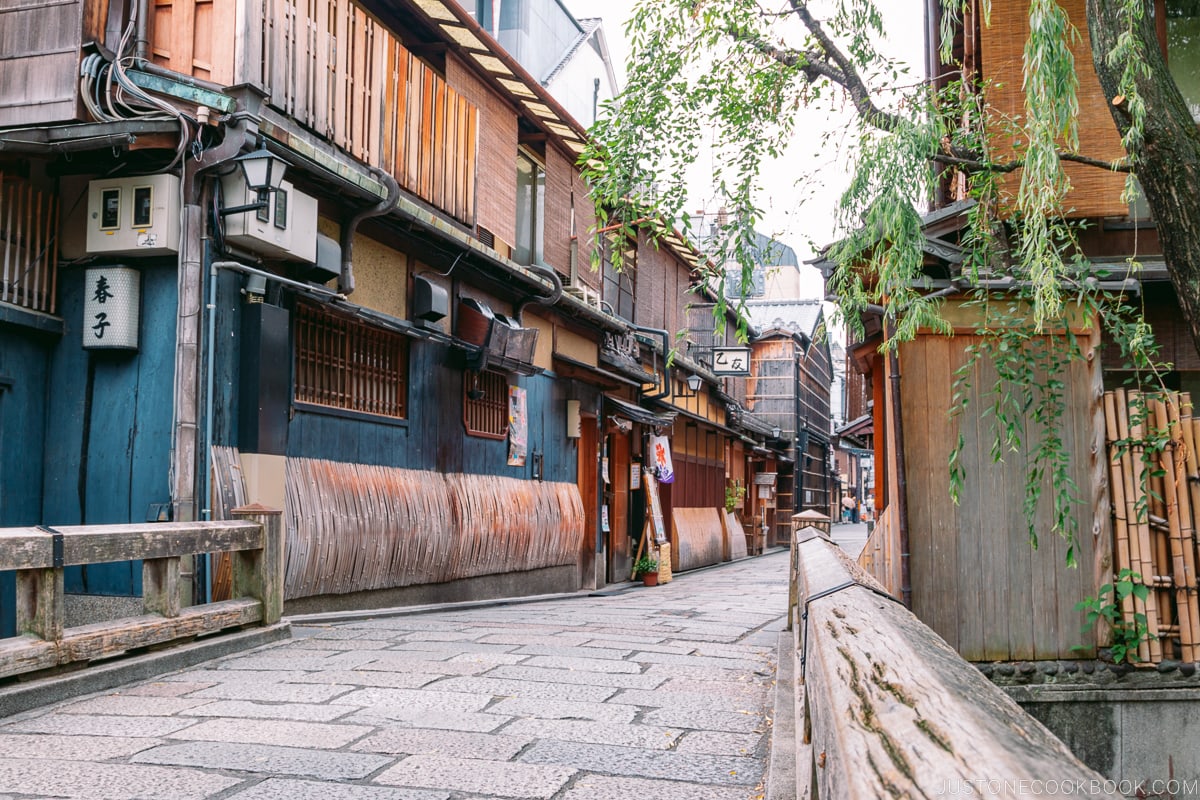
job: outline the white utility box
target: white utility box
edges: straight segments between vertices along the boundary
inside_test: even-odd
[[[86,247],[88,254],[147,256],[177,254],[179,245],[180,221],[180,178],[170,174],[152,175],[91,180],[88,186],[88,201]]]
[[[296,190],[290,182],[283,181],[279,190],[267,194],[267,206],[262,209],[231,214],[223,217],[224,237],[228,243],[265,256],[314,263],[316,259],[317,241],[317,199]],[[257,202],[257,196],[246,185],[239,170],[222,179],[222,207],[229,208]]]

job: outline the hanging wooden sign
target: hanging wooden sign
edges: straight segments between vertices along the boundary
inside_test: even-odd
[[[647,469],[643,471],[643,480],[647,498],[647,505],[656,542],[661,544],[667,540],[662,508],[658,490],[658,485],[654,473]]]

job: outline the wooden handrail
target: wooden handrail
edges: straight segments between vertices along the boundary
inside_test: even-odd
[[[270,625],[281,620],[283,601],[283,541],[281,512],[259,506],[233,510],[235,521],[161,523],[50,528],[12,528],[0,530],[0,570],[16,570],[16,607],[18,636],[0,640],[0,678],[116,655],[128,650],[161,644],[254,623]],[[70,628],[64,628],[64,570],[66,566],[142,559],[144,615]],[[202,606],[182,607],[179,595],[180,557],[219,551],[233,551],[234,599]]]
[[[1047,787],[1086,786],[1088,796],[1118,797],[1104,777],[1086,767],[1062,743],[892,597],[835,544],[814,528],[804,528],[793,535],[789,620],[793,620],[798,697],[803,692],[803,723],[798,715],[797,794],[824,798],[913,797],[975,793],[979,787],[1005,787],[1002,796],[1048,792]]]

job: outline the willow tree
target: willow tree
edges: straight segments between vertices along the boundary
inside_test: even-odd
[[[1137,366],[1154,368],[1150,328],[1121,300],[1097,291],[1096,272],[1083,256],[1069,212],[1067,161],[1127,173],[1126,200],[1142,189],[1157,223],[1165,260],[1196,344],[1200,350],[1200,258],[1200,155],[1200,138],[1186,103],[1166,67],[1149,9],[1150,0],[1086,0],[1092,57],[1126,153],[1114,163],[1079,150],[1078,80],[1072,50],[1080,34],[1056,0],[1028,0],[1029,27],[1023,62],[1024,115],[1002,120],[986,108],[987,87],[952,61],[953,33],[967,10],[988,21],[993,0],[941,0],[940,81],[911,76],[880,52],[884,21],[872,0],[779,0],[773,8],[764,0],[643,0],[626,28],[631,47],[627,87],[593,130],[595,144],[582,158],[605,229],[624,224],[627,235],[644,220],[674,218],[686,227],[687,184],[701,153],[715,165],[711,190],[728,212],[719,237],[708,240],[713,264],[739,263],[744,287],[754,266],[754,229],[761,219],[759,185],[763,169],[787,168],[782,156],[811,109],[839,104],[853,107],[852,148],[841,155],[853,172],[836,214],[843,238],[829,253],[836,266],[829,283],[849,327],[856,329],[864,312],[882,313],[887,347],[909,338],[920,328],[949,329],[923,277],[921,219],[946,171],[953,171],[971,205],[961,242],[967,253],[955,286],[987,302],[984,278],[1002,277],[1034,309],[1029,324],[1037,332],[1078,305],[1103,320]],[[1031,451],[1026,509],[1030,520],[1044,478],[1067,474],[1053,429],[1062,399],[1043,377],[1048,364],[1039,372],[1019,367],[1028,353],[1002,355],[1013,342],[997,335],[981,354],[1010,363],[1009,385],[997,389],[995,457],[1020,448],[1021,426],[1010,424],[1035,404],[1046,404],[1045,433]],[[1072,537],[1073,486],[1055,481],[1055,521],[1059,532]],[[952,487],[963,477],[952,462]],[[725,272],[718,269],[710,282],[723,283]],[[911,0],[914,14],[923,12],[921,0]],[[1027,331],[1015,343],[1036,341]]]

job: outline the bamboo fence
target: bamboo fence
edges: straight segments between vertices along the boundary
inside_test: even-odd
[[[1200,611],[1197,600],[1197,512],[1200,508],[1200,465],[1195,448],[1200,440],[1200,418],[1193,418],[1193,405],[1189,393],[1143,393],[1136,390],[1105,392],[1104,403],[1114,526],[1114,574],[1129,569],[1149,590],[1144,601],[1131,594],[1120,602],[1124,622],[1133,625],[1138,615],[1144,615],[1149,637],[1139,645],[1139,662],[1152,665],[1171,658],[1194,663],[1200,656]]]

